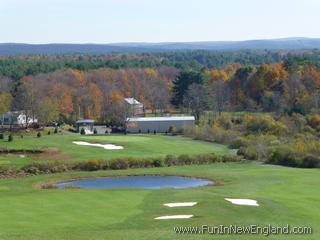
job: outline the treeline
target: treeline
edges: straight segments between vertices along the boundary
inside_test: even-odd
[[[161,67],[159,68],[135,68],[119,69],[103,68],[86,72],[72,69],[62,70],[56,71],[52,73],[40,74],[33,76],[26,76],[21,79],[21,84],[16,85],[12,79],[1,79],[0,97],[7,100],[0,103],[2,112],[23,110],[28,118],[26,119],[37,118],[43,124],[49,123],[58,120],[70,123],[74,123],[77,119],[94,119],[103,122],[109,121],[122,126],[129,113],[123,99],[126,97],[132,97],[137,99],[144,103],[145,107],[154,111],[163,111],[168,108],[170,97],[170,89],[177,70],[169,67]]]
[[[243,111],[276,112],[280,114],[288,113],[289,114],[295,113],[306,114],[315,111],[319,111],[320,103],[320,69],[317,62],[308,61],[301,59],[294,60],[290,59],[283,62],[268,64],[264,64],[257,66],[242,66],[239,64],[229,64],[222,69],[206,69],[200,72],[194,71],[181,71],[177,76],[174,82],[172,103],[176,106],[183,107],[191,110],[198,119],[205,111],[210,110],[221,113],[227,111]]]
[[[281,50],[263,50],[216,52],[210,51],[199,50],[195,51],[189,51],[154,53],[143,53],[113,54],[98,55],[94,54],[90,55],[86,54],[60,55],[26,55],[0,56],[0,77],[8,77],[18,81],[24,76],[36,75],[43,73],[47,73],[69,68],[82,71],[88,71],[101,68],[108,68],[117,69],[137,67],[138,68],[153,68],[163,66],[167,66],[174,67],[178,69],[189,69],[200,70],[204,68],[223,68],[229,63],[234,62],[243,65],[252,65],[269,64],[297,58],[312,61],[319,61],[320,57],[319,50],[293,50],[289,51]]]

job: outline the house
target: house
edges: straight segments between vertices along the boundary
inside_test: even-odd
[[[28,124],[37,123],[38,121],[37,119],[30,116],[26,116],[25,111],[16,111],[12,112],[8,112],[4,114],[0,115],[0,124],[3,125],[24,125]]]
[[[129,111],[129,116],[135,117],[136,116],[140,116],[144,114],[144,105],[135,99],[133,98],[124,98],[125,105],[126,104],[127,104]]]
[[[155,130],[157,133],[161,133],[168,132],[170,127],[172,127],[175,129],[180,129],[186,126],[193,126],[195,122],[195,118],[192,116],[183,116],[181,117],[148,117],[132,118],[128,118],[127,121],[127,132],[130,133],[149,133],[147,132],[153,133]]]

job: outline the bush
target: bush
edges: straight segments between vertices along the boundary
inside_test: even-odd
[[[81,128],[80,134],[83,135],[87,134],[85,133],[85,129],[83,128]]]
[[[168,155],[166,156],[164,162],[165,160],[165,165],[167,166],[171,166],[178,165],[178,160],[175,156],[171,155]]]
[[[173,134],[175,131],[175,127],[172,125],[170,125],[168,131],[168,133]]]
[[[0,139],[4,139],[4,136],[1,132],[0,135]]]
[[[44,185],[40,188],[45,189],[58,189],[59,187],[52,184],[47,184],[45,185]]]
[[[275,121],[271,116],[267,115],[262,115],[264,116],[245,116],[245,120],[246,128],[248,132],[257,133],[264,133],[279,134],[285,130],[286,130],[286,126],[282,123],[279,121]]]
[[[96,171],[100,169],[100,163],[99,161],[95,159],[90,159],[92,160],[88,160],[86,163],[85,165],[84,163],[83,170],[90,171]]]
[[[247,146],[249,147],[240,147],[237,153],[237,155],[243,156],[245,159],[250,160],[259,160],[259,156],[257,151],[251,146]]]
[[[315,157],[315,156],[310,155],[305,157],[304,157],[301,162],[299,167],[306,168],[319,168],[320,166],[320,159],[319,157]]]
[[[309,125],[313,128],[316,129],[320,127],[320,115],[318,114],[316,114],[312,116],[309,121]]]
[[[54,134],[57,134],[58,132],[58,128],[56,127],[54,131]]]
[[[218,125],[219,126],[226,130],[228,130],[232,128],[232,121],[229,115],[225,114],[222,114],[217,117],[216,121]]]
[[[115,159],[111,161],[110,165],[110,169],[117,170],[124,169],[128,169],[129,167],[128,161],[125,159]]]
[[[178,158],[179,165],[190,165],[194,163],[195,161],[195,157],[187,154],[182,154],[184,155],[180,155]]]
[[[298,156],[294,153],[294,150],[289,148],[290,147],[278,147],[280,148],[276,148],[268,158],[267,161],[269,163],[286,166],[294,167],[298,166],[300,161]]]
[[[51,135],[51,132],[49,130],[47,134],[50,135]]]
[[[13,136],[10,134],[8,137],[8,141],[11,142],[13,141]]]
[[[152,165],[155,167],[161,167],[165,166],[164,161],[163,159],[159,158],[160,159],[155,159],[152,161]]]
[[[229,145],[231,148],[238,149],[242,147],[246,147],[250,145],[250,141],[247,138],[243,137],[236,137],[235,139],[231,141],[230,145]]]
[[[97,129],[95,127],[93,133],[96,134],[98,134]]]
[[[41,137],[41,133],[39,131],[37,134],[38,139],[39,138]]]

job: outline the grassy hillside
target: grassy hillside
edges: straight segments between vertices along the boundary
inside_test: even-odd
[[[157,135],[113,135],[107,136],[45,136],[40,138],[32,137],[15,137],[13,142],[9,142],[5,140],[0,140],[0,148],[17,149],[45,149],[47,152],[43,154],[33,155],[28,155],[24,158],[16,154],[6,155],[0,154],[0,166],[22,166],[33,161],[40,161],[47,160],[51,161],[58,160],[66,160],[75,161],[93,159],[110,159],[126,157],[144,158],[153,157],[164,157],[168,155],[195,154],[212,153],[221,154],[225,154],[229,151],[226,147],[198,141],[193,141],[188,139]],[[113,144],[123,146],[124,150],[108,150],[98,147],[76,145],[72,141],[85,141],[90,143]]]

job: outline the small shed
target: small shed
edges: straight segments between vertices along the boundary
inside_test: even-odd
[[[80,132],[80,129],[83,127],[87,134],[88,133],[93,133],[94,125],[94,120],[90,120],[86,119],[88,120],[80,120],[76,121],[77,129],[78,132]]]
[[[195,117],[193,116],[182,116],[180,117],[150,117],[132,118],[128,118],[127,121],[127,132],[130,133],[139,133],[139,132],[143,133],[152,132],[157,131],[155,132],[161,133],[168,132],[168,131],[171,126],[175,128],[176,129],[180,129],[186,126],[193,126],[195,122]]]

